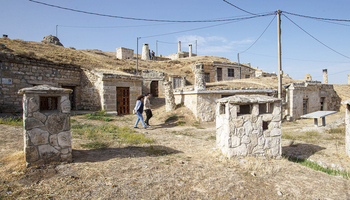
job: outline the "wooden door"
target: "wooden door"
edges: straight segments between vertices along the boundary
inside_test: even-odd
[[[118,115],[129,114],[130,108],[129,103],[130,105],[130,101],[129,88],[127,87],[117,87],[117,109]]]
[[[307,114],[308,104],[307,106],[308,102],[308,99],[303,99],[303,115]]]
[[[151,92],[149,93],[151,93],[153,97],[158,97],[159,94],[158,89],[158,81],[152,81],[151,84],[151,89],[150,87]]]
[[[217,68],[217,81],[222,81],[222,68]]]

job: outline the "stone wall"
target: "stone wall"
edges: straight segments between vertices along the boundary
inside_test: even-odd
[[[61,64],[48,61],[23,57],[7,53],[0,52],[0,77],[1,81],[0,94],[0,112],[22,112],[22,96],[17,93],[17,91],[23,88],[30,87],[37,85],[46,84],[58,87],[67,86],[75,86],[78,93],[79,93],[80,77],[81,70],[78,66]],[[80,105],[79,98],[76,98],[74,103]],[[76,97],[80,95],[76,93]]]
[[[23,114],[24,136],[24,147],[25,159],[27,166],[34,165],[41,165],[56,161],[63,161],[72,162],[71,134],[70,127],[70,107],[69,94],[72,90],[60,88],[56,88],[46,85],[41,85],[34,87],[21,89],[19,92],[23,97]],[[43,97],[57,99],[56,105],[53,100],[50,101],[52,108],[48,110],[42,109],[43,101]],[[53,106],[54,104],[58,107]]]
[[[275,94],[277,90],[269,89],[258,89],[254,90],[224,90],[202,91],[196,91],[178,92],[174,92],[175,102],[177,104],[183,104],[192,111],[194,115],[198,121],[215,121],[215,115],[216,105],[215,101],[225,96],[230,95],[240,95],[244,94],[251,95],[257,94],[262,95],[266,95],[266,96]]]
[[[142,52],[141,59],[144,60],[150,60],[149,49],[149,45],[146,43],[144,43],[142,48]]]
[[[116,58],[119,59],[133,59],[134,55],[134,51],[135,50],[122,47],[120,47],[116,49]]]
[[[216,113],[216,126],[217,132],[216,139],[217,147],[221,150],[223,154],[229,158],[236,156],[257,155],[261,155],[271,157],[280,157],[282,153],[281,138],[281,119],[280,100],[276,98],[266,96],[254,95],[238,95],[217,100]],[[267,113],[260,113],[261,109],[260,106],[270,104],[272,110]],[[250,109],[250,113],[239,114],[244,108],[240,106],[248,106]]]
[[[78,108],[78,109],[91,110],[101,110],[102,106],[101,105],[101,96],[102,90],[101,92],[102,84],[102,77],[100,77],[96,71],[90,70],[83,70],[81,78],[81,102]]]
[[[347,100],[341,103],[344,104],[346,106],[345,117],[345,147],[347,155],[350,157],[350,99],[348,100]]]

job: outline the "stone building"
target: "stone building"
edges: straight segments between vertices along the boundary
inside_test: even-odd
[[[338,111],[340,107],[340,98],[334,89],[332,85],[326,84],[322,84],[317,81],[307,81],[305,82],[297,83],[293,83],[286,87],[286,99],[285,97],[286,104],[284,107],[284,113],[288,120],[294,120],[305,114],[317,111]]]
[[[256,69],[251,67],[248,65],[242,64],[238,65],[237,63],[227,63],[212,61],[214,62],[208,63],[195,63],[192,67],[192,71],[194,72],[196,65],[203,65],[203,68],[206,82],[228,81],[238,79],[243,79],[248,78],[255,77],[255,73]]]
[[[343,101],[342,104],[344,104],[346,106],[345,117],[345,126],[346,124],[345,131],[345,142],[346,152],[349,157],[350,157],[350,98],[349,100]]]
[[[134,51],[135,50],[122,47],[120,47],[116,49],[116,58],[119,59],[133,59],[134,55]]]
[[[221,150],[223,154],[229,158],[236,156],[257,155],[261,155],[271,157],[280,157],[282,153],[281,140],[281,112],[280,108],[281,104],[281,99],[271,97],[262,95],[238,95],[216,100],[216,141],[217,147]]]
[[[173,75],[169,75],[163,72],[152,70],[142,70],[143,85],[142,92],[144,94],[150,93],[155,97],[159,97],[164,96],[164,82],[167,81],[171,81],[172,83],[172,87],[173,89],[186,86],[186,78],[181,76]]]
[[[189,88],[183,88],[175,89],[174,94],[176,104],[183,104],[192,111],[194,115],[198,121],[214,121],[216,114],[216,105],[215,101],[222,98],[230,96],[239,95],[261,95],[272,96],[276,95],[277,90],[269,88],[229,88],[227,87],[217,88],[214,90],[207,90],[206,85],[205,76],[202,64],[197,64],[193,70],[195,74],[195,83],[193,87]]]
[[[179,41],[178,44],[178,52],[176,53],[165,56],[165,58],[170,58],[168,59],[175,60],[180,58],[184,58],[197,56],[197,54],[194,54],[192,51],[192,44],[189,45],[189,52],[183,51],[181,51],[181,41]]]
[[[69,96],[71,103],[71,108],[74,110],[84,109],[93,110],[104,110],[124,114],[131,113],[134,105],[136,97],[142,93],[142,77],[122,72],[114,71],[110,72],[86,69],[79,66],[73,65],[61,64],[49,61],[18,56],[13,54],[0,52],[0,76],[1,80],[0,95],[0,112],[8,112],[13,113],[22,111],[22,95],[17,94],[17,91],[23,88],[31,87],[45,84],[61,88],[71,89],[73,91]]]

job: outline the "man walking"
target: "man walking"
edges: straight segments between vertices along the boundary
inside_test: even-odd
[[[149,122],[150,118],[153,116],[152,113],[151,109],[152,105],[150,104],[150,100],[151,94],[149,93],[147,93],[146,97],[145,95],[144,104],[144,110],[146,114],[146,119],[145,121],[146,125],[150,127]]]

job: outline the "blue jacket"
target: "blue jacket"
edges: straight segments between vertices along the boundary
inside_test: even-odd
[[[138,112],[142,114],[143,112],[143,104],[141,100],[137,100],[136,103],[136,105],[134,109],[135,113]]]

